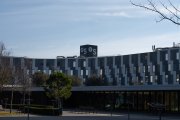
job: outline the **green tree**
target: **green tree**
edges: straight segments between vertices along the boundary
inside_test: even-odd
[[[72,86],[80,86],[82,83],[82,79],[78,78],[80,77],[74,76],[70,76],[70,78],[72,81]]]
[[[36,86],[44,86],[45,85],[48,78],[48,75],[43,73],[44,72],[37,72],[33,74],[32,77],[33,84]]]
[[[108,85],[108,82],[101,77],[102,76],[98,77],[97,75],[92,75],[92,76],[88,78],[85,82],[85,85],[88,86],[99,86]]]
[[[62,113],[63,99],[66,99],[70,97],[71,95],[72,81],[69,77],[62,73],[58,72],[54,72],[54,73],[50,75],[49,79],[47,80],[45,90],[47,94],[47,96],[55,99],[58,101],[59,114],[61,115]]]

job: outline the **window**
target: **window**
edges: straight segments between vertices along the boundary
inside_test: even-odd
[[[119,73],[119,67],[117,70],[117,76]]]
[[[27,70],[27,75],[29,75],[29,70]]]
[[[100,75],[104,74],[103,73],[102,69],[100,69]]]
[[[83,67],[86,67],[86,61],[83,61]]]
[[[73,67],[76,67],[76,63],[77,62],[73,61]]]
[[[179,60],[179,53],[177,51],[176,55],[176,59]]]
[[[73,75],[73,70],[71,70],[70,73],[70,75]]]
[[[168,60],[168,54],[165,54],[165,60]]]
[[[155,72],[155,65],[153,65],[153,72]]]
[[[145,82],[148,82],[148,76],[145,76]]]
[[[32,74],[36,73],[34,72],[36,71],[32,70]]]
[[[141,71],[141,67],[139,65],[138,70],[139,74]]]
[[[165,82],[168,82],[168,75],[165,75]]]
[[[88,76],[88,70],[86,70],[86,76]]]
[[[134,73],[136,73],[136,67],[134,67]]]
[[[168,71],[171,71],[171,64],[168,64]]]
[[[155,79],[156,84],[158,81],[158,76],[156,74]]]
[[[136,80],[137,84],[139,84],[139,77],[137,75]]]
[[[81,70],[81,76],[83,76],[83,70]]]
[[[51,75],[52,71],[50,69],[49,71],[49,75]]]
[[[153,80],[153,76],[150,76],[150,81],[152,84]]]
[[[148,65],[148,72],[150,72],[150,65]]]
[[[145,74],[146,70],[146,67],[144,65],[143,67],[143,71]]]
[[[130,85],[130,79],[131,78],[127,77],[127,81]]]
[[[179,74],[177,74],[176,77],[176,82],[179,82]]]

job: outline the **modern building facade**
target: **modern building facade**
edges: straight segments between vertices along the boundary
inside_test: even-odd
[[[14,66],[20,66],[26,69],[28,74],[33,74],[38,71],[41,71],[47,74],[51,74],[52,72],[57,71],[73,76],[79,77],[82,81],[82,85],[79,87],[73,87],[72,91],[73,93],[71,97],[67,102],[67,106],[70,107],[86,106],[90,105],[100,109],[103,109],[106,104],[112,104],[114,109],[127,109],[127,103],[131,102],[130,109],[139,111],[144,110],[150,110],[149,103],[157,103],[166,105],[166,111],[180,111],[180,48],[177,44],[172,47],[162,48],[155,48],[153,45],[153,50],[152,52],[124,55],[113,56],[97,57],[97,46],[85,45],[87,46],[81,46],[80,55],[79,57],[75,56],[67,57],[60,56],[55,59],[45,59],[18,57],[6,57],[2,59],[4,59]],[[88,87],[83,84],[87,79],[94,75],[100,76],[104,80],[108,82],[108,86],[94,86]],[[96,52],[96,54],[90,53],[89,55],[88,50],[91,52]],[[87,52],[87,55],[83,52]]]

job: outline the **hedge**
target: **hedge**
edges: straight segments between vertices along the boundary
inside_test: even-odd
[[[13,104],[12,107],[13,109],[17,109],[21,111],[21,112],[25,112],[26,114],[28,111],[28,107],[29,109],[29,113],[33,114],[44,115],[57,115],[55,116],[60,115],[62,114],[61,109],[57,108],[52,107],[54,106],[45,105],[41,105],[31,104],[30,106],[21,104]],[[6,104],[8,105],[5,107],[10,108],[10,104]]]

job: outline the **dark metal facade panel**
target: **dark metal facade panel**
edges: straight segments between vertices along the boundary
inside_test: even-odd
[[[44,68],[44,59],[35,59],[35,67],[39,68],[37,69],[39,70],[43,70]]]
[[[46,59],[46,67],[50,69],[51,70],[55,69],[55,59]]]

